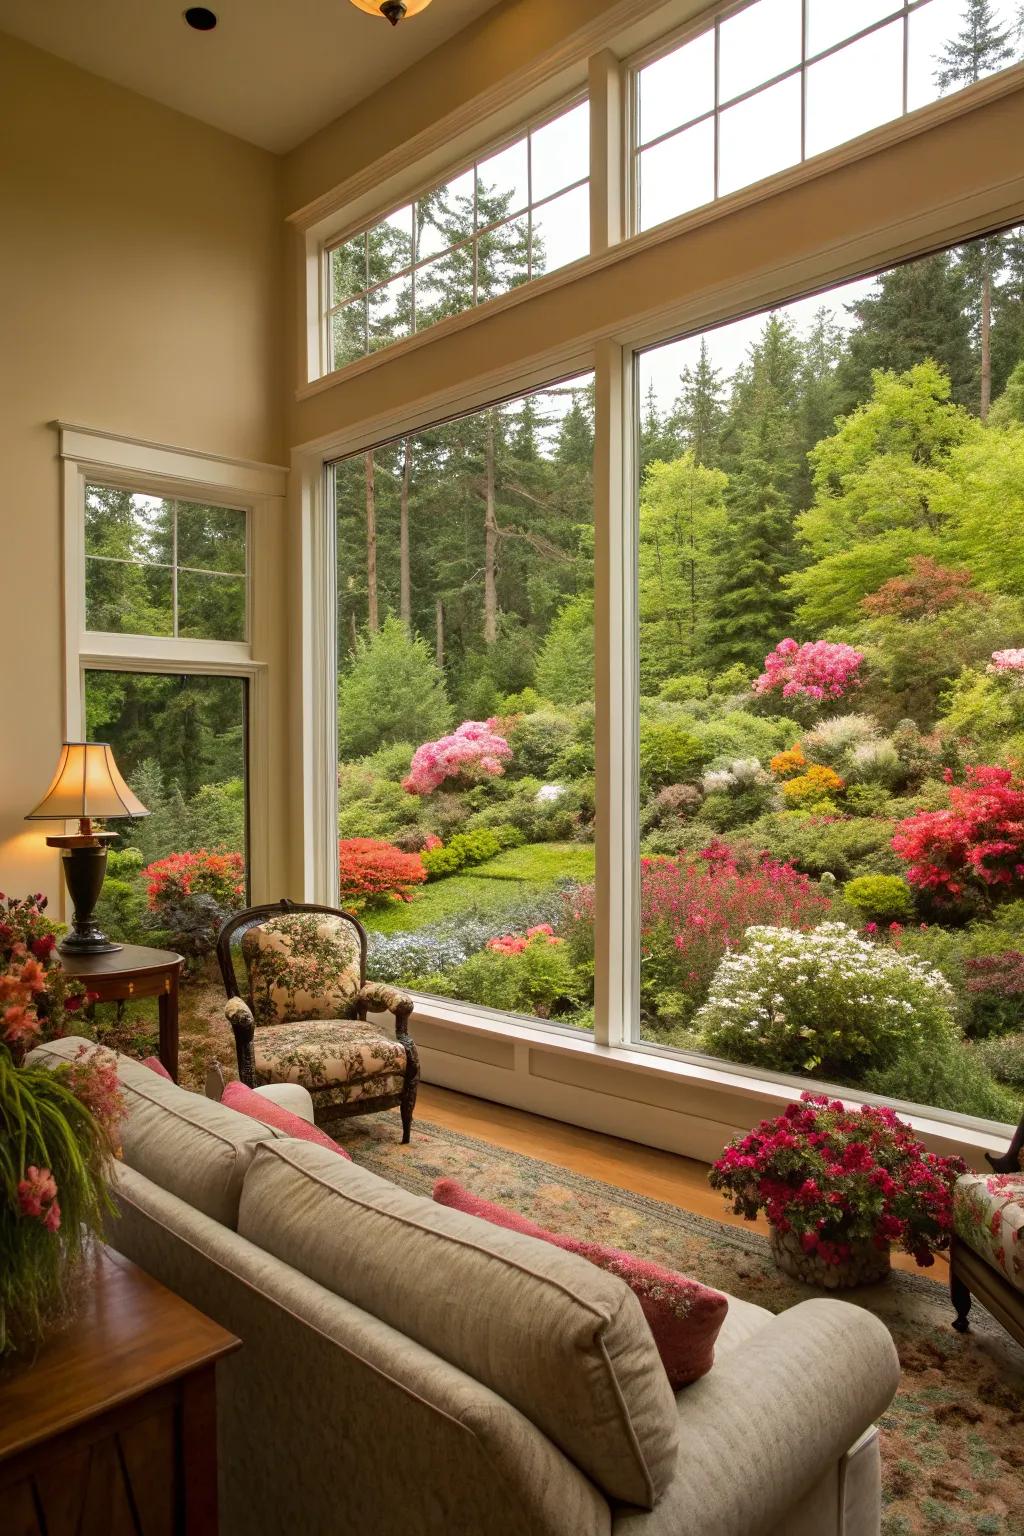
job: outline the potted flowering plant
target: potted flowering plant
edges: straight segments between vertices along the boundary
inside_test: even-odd
[[[763,1209],[770,1223],[773,1254],[779,1267],[798,1280],[832,1289],[884,1280],[890,1272],[890,1247],[895,1242],[925,1267],[950,1243],[953,1183],[967,1168],[961,1159],[930,1154],[892,1109],[867,1104],[851,1110],[840,1101],[806,1092],[780,1116],[733,1140],[710,1170],[710,1184],[733,1198],[733,1211],[752,1221]]]
[[[26,1051],[39,1040],[64,1033],[66,1017],[88,1002],[88,994],[71,990],[61,967],[53,963],[55,932],[44,916],[45,898],[7,899],[0,896],[0,1254],[0,1358],[36,1346],[52,1328],[71,1316],[76,1293],[75,1278],[93,1237],[99,1234],[110,1205],[105,1179],[115,1147],[122,1107],[113,1056],[84,1046],[78,1058],[53,1070],[24,1064]]]

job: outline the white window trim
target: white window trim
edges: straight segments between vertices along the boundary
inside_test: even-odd
[[[270,871],[270,736],[268,663],[263,653],[261,607],[269,598],[270,571],[266,568],[264,528],[281,514],[288,472],[283,468],[162,445],[63,422],[56,422],[63,476],[63,534],[65,606],[65,680],[64,725],[66,739],[82,739],[85,726],[84,688],[87,669],[233,676],[248,683],[248,830],[250,890],[261,898],[267,891]],[[228,505],[244,510],[247,518],[247,641],[231,642],[118,634],[87,630],[85,604],[85,487],[90,480],[156,495]]]

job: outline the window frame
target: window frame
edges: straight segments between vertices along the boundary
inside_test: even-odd
[[[433,330],[442,320],[420,330],[415,329],[415,297],[413,301],[413,328],[408,335],[375,350],[369,347],[368,326],[364,323],[367,352],[335,368],[331,340],[331,319],[349,304],[366,298],[397,280],[424,268],[432,261],[466,248],[473,249],[473,303],[447,319],[457,319],[484,311],[541,278],[556,275],[578,263],[568,263],[550,273],[532,274],[533,213],[572,191],[593,186],[593,153],[588,158],[587,175],[535,202],[532,198],[532,135],[584,104],[591,105],[586,86],[569,92],[503,134],[483,140],[470,156],[460,158],[448,170],[411,183],[406,191],[370,217],[341,223],[319,239],[317,251],[317,342],[314,378],[339,377],[352,368],[390,352],[395,347]],[[421,261],[414,251],[412,263],[338,304],[331,305],[331,253],[352,240],[368,234],[406,206],[414,208],[421,198],[466,174],[474,175],[474,231],[469,237]],[[527,145],[528,167],[528,201],[522,209],[480,228],[476,227],[477,169],[480,163],[524,141]],[[479,301],[476,252],[480,237],[524,217],[528,219],[528,277],[502,295]]]
[[[758,4],[758,0],[736,0],[732,3],[706,9],[630,55],[625,62],[625,141],[627,202],[626,239],[637,238],[751,192],[781,178],[791,178],[831,156],[837,156],[873,134],[893,134],[917,114],[976,89],[986,81],[1024,68],[1024,62],[1018,62],[916,107],[909,107],[910,64],[909,51],[910,18],[936,0],[891,0],[891,9],[880,19],[871,22],[826,48],[808,54],[809,0],[801,0],[801,49],[799,62],[724,101],[720,97],[720,34],[722,25]],[[903,26],[901,77],[902,104],[900,113],[873,127],[814,154],[807,153],[807,103],[808,69],[902,19]],[[800,80],[800,158],[770,175],[723,194],[719,190],[721,167],[720,144],[722,114],[795,77]],[[713,196],[708,202],[641,229],[641,161],[644,153],[708,121],[714,125]],[[714,34],[713,106],[642,143],[640,137],[640,77],[643,69],[664,59],[689,42],[710,33]]]
[[[270,521],[278,517],[286,488],[286,470],[276,467],[226,459],[129,439],[63,422],[57,422],[62,475],[65,612],[64,729],[66,739],[84,740],[86,672],[98,670],[241,678],[247,684],[246,733],[248,881],[255,900],[267,894],[270,868],[270,726],[269,667],[260,630],[258,604],[271,576],[266,545]],[[94,483],[182,501],[231,506],[246,513],[246,594],[247,640],[221,641],[88,630],[86,619],[85,486]]]

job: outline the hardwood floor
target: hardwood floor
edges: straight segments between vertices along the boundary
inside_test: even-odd
[[[639,1194],[670,1203],[697,1214],[745,1228],[752,1225],[731,1213],[724,1200],[707,1185],[707,1165],[701,1162],[430,1085],[420,1085],[417,1113],[425,1119],[540,1160],[548,1161]],[[920,1271],[909,1255],[893,1254],[893,1266],[915,1273],[923,1273],[942,1285],[948,1284],[948,1267],[941,1257],[930,1271]],[[755,1229],[767,1234],[768,1224],[760,1217]]]

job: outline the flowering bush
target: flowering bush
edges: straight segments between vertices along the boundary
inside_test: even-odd
[[[787,637],[765,659],[763,673],[754,681],[753,690],[757,695],[778,694],[787,699],[801,697],[816,701],[842,698],[853,689],[860,686],[859,668],[864,659],[863,654],[846,644],[823,641],[807,642],[801,645]]]
[[[782,794],[788,806],[798,809],[810,809],[818,806],[833,807],[833,795],[842,792],[845,786],[843,778],[832,769],[823,765],[811,764],[804,774],[789,779],[782,784]]]
[[[554,933],[549,924],[537,924],[522,934],[503,935],[491,940],[487,946],[445,977],[427,978],[424,983],[426,990],[435,990],[509,1012],[548,1018],[571,1012],[583,999],[586,991],[583,979],[574,966],[567,947]]]
[[[1024,954],[1018,949],[1008,949],[1000,952],[965,959],[963,966],[965,987],[970,1005],[970,1034],[975,1037],[988,1036],[1019,1028],[1024,1014]]]
[[[54,961],[57,929],[44,916],[48,900],[40,893],[24,898],[0,896],[0,1042],[19,1064],[26,1051],[43,1038],[51,1039],[66,1033],[67,1015],[78,1012],[93,997],[77,983],[70,983],[61,966]]]
[[[930,556],[916,556],[909,559],[910,575],[889,578],[873,593],[863,598],[861,608],[872,617],[889,616],[909,620],[932,617],[952,607],[966,603],[984,607],[991,599],[973,587],[973,574],[967,569],[944,567]]]
[[[718,966],[706,1001],[694,1021],[706,1050],[729,1059],[796,1073],[808,1073],[843,1080],[892,1063],[902,1054],[949,1042],[955,1036],[952,989],[941,973],[921,959],[869,942],[843,923],[825,922],[806,933],[779,926],[754,926],[746,932],[743,952],[726,954]]]
[[[141,873],[146,882],[148,905],[171,944],[193,965],[213,951],[219,930],[225,919],[243,903],[245,894],[244,863],[239,853],[209,851],[201,848],[190,852],[173,853],[151,864]]]
[[[985,671],[991,675],[1009,677],[1019,687],[1024,687],[1024,648],[998,650],[992,653],[991,660]]]
[[[835,1266],[850,1258],[852,1244],[870,1242],[882,1250],[895,1243],[914,1257],[919,1266],[931,1266],[935,1253],[948,1247],[952,1225],[952,1191],[956,1178],[967,1169],[961,1158],[932,1155],[890,1108],[866,1105],[850,1110],[842,1102],[806,1092],[777,1119],[762,1121],[750,1134],[734,1139],[711,1169],[710,1184],[733,1198],[733,1211],[752,1221],[762,1209],[779,1233],[794,1232],[805,1252]]]
[[[450,735],[421,745],[414,754],[408,776],[403,781],[402,787],[410,794],[427,795],[432,793],[448,780],[475,782],[504,775],[504,765],[513,755],[507,740],[496,732],[497,720],[493,718],[485,722],[465,721]]]
[[[353,838],[339,840],[339,891],[342,905],[356,911],[367,907],[395,901],[405,902],[412,899],[412,887],[426,882],[427,873],[420,855],[403,852],[392,844],[375,838]]]
[[[702,999],[721,957],[740,942],[750,924],[776,922],[808,927],[828,913],[830,903],[807,878],[787,864],[762,856],[743,861],[726,843],[715,842],[695,858],[646,857],[641,859],[641,993],[644,1010],[669,1020],[686,1022]],[[593,953],[593,887],[581,887],[573,895],[562,928],[575,954]]]
[[[769,764],[771,773],[778,778],[787,779],[802,773],[808,764],[800,742],[795,742],[792,748],[781,752],[772,757]]]
[[[910,883],[944,901],[975,895],[987,906],[994,896],[1024,895],[1024,786],[1015,780],[1011,770],[989,766],[968,767],[964,786],[950,784],[948,809],[920,812],[900,822],[891,841],[894,849],[908,864],[907,877]]]

